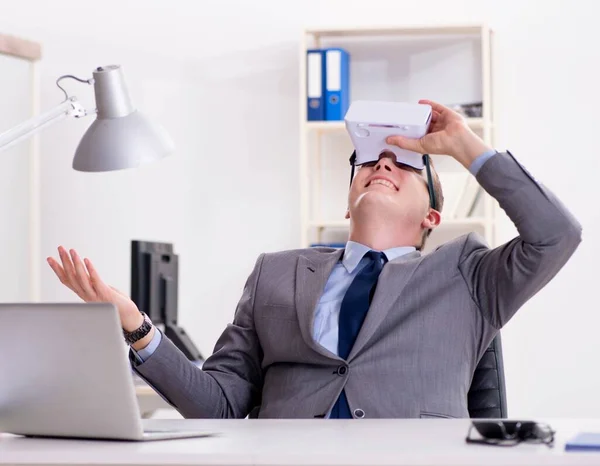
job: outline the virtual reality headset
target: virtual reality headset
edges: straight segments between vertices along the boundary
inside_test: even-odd
[[[418,139],[426,135],[430,126],[432,115],[432,109],[430,105],[399,102],[355,101],[351,105],[345,116],[345,125],[355,148],[356,156],[355,164],[358,165],[377,160],[383,152],[392,152],[396,157],[397,162],[422,170],[425,166],[422,154],[407,150],[386,143],[386,139],[390,136],[398,135],[409,138]]]
[[[397,146],[387,144],[386,139],[390,136],[398,135],[409,138],[418,139],[426,135],[430,127],[432,116],[432,109],[430,105],[399,102],[367,101],[353,101],[345,116],[345,124],[355,149],[350,159],[351,169],[350,185],[354,176],[354,168],[363,164],[379,160],[382,153],[389,152],[394,154],[397,162],[421,170],[425,169],[427,174],[427,181],[430,198],[430,204],[433,209],[438,209],[432,179],[429,155],[402,149]]]

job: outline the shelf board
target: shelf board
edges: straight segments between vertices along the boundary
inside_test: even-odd
[[[346,129],[344,121],[307,121],[306,124],[306,128],[311,131],[328,132],[334,132],[345,131]],[[485,125],[485,122],[483,118],[465,118],[470,128],[474,130],[483,129]]]
[[[464,218],[442,218],[439,228],[448,227],[455,227],[484,226],[486,223],[486,219],[482,217],[466,217]],[[309,227],[324,229],[336,229],[349,228],[350,223],[349,220],[341,220],[339,221],[313,221],[309,222]]]
[[[386,26],[354,27],[346,28],[342,27],[326,28],[309,28],[305,30],[306,34],[312,35],[316,37],[349,37],[372,36],[423,35],[475,35],[480,34],[486,27],[480,24],[463,24],[461,25],[418,26],[420,25],[408,26]]]
[[[41,59],[41,46],[39,43],[8,35],[0,34],[0,54],[9,55],[28,60],[36,61]]]

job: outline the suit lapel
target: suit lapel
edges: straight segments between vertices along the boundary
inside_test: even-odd
[[[400,257],[386,264],[380,275],[375,293],[368,312],[354,344],[348,358],[348,361],[352,360],[361,349],[366,345],[392,308],[394,304],[400,297],[404,289],[420,262],[420,253],[416,251]]]
[[[330,358],[338,358],[338,356],[325,349],[313,339],[313,326],[315,310],[328,279],[334,267],[339,261],[343,254],[343,249],[329,253],[324,253],[316,255],[310,259],[304,256],[299,256],[297,265],[296,278],[295,303],[302,336],[306,343],[312,348],[319,353]]]

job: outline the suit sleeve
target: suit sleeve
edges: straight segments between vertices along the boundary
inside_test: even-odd
[[[201,369],[191,362],[164,334],[159,345],[151,356],[143,362],[132,360],[134,370],[186,418],[244,418],[260,401],[263,382],[263,375],[261,366],[262,352],[255,329],[253,316],[254,298],[263,258],[261,254],[246,283],[232,323],[228,325],[216,343],[214,352],[204,363]]]
[[[477,175],[478,182],[499,204],[516,226],[519,235],[509,242],[491,250],[477,234],[471,234],[467,239],[460,257],[459,267],[472,296],[486,319],[494,327],[498,329],[505,325],[520,307],[550,281],[566,263],[581,242],[581,225],[552,193],[537,181],[508,152],[496,154],[483,165]]]

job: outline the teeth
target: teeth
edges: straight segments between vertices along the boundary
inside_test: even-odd
[[[375,179],[370,182],[369,185],[380,184],[385,186],[391,189],[396,189],[394,185],[390,182],[386,180],[382,179]]]

